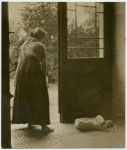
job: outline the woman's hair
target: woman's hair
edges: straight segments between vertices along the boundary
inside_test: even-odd
[[[40,42],[47,34],[47,32],[42,29],[38,27],[37,27],[31,31],[29,35],[34,38],[38,39]]]

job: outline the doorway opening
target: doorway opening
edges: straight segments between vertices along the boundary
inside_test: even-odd
[[[18,63],[19,53],[21,47],[23,43],[27,40],[27,36],[31,30],[37,27],[39,27],[43,29],[47,32],[47,39],[42,43],[46,46],[47,62],[47,75],[46,79],[48,88],[50,107],[50,118],[51,124],[60,122],[59,121],[58,104],[58,57],[57,53],[58,33],[57,27],[58,25],[57,8],[57,3],[49,2],[8,2],[9,23],[9,39],[10,45],[9,50],[10,80],[10,91],[13,96],[15,91],[14,82],[15,74]],[[14,97],[11,100],[11,121],[12,119],[13,101]]]

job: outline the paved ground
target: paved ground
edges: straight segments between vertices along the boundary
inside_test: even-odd
[[[120,125],[118,126],[118,130],[115,132],[92,131],[90,132],[81,132],[75,128],[74,124],[55,123],[50,125],[53,129],[54,127],[54,132],[53,132],[49,134],[45,134],[41,133],[41,128],[40,126],[36,126],[34,129],[30,130],[26,128],[26,125],[21,125],[23,124],[17,125],[12,125],[11,136],[12,149],[13,148],[125,148],[125,133],[124,129],[125,127],[124,125]]]
[[[50,101],[50,115],[51,123],[55,123],[59,122],[59,118],[58,107],[58,85],[56,84],[48,84],[49,99]],[[12,79],[10,79],[10,90],[13,95],[14,95],[14,89],[15,91],[14,84],[14,80]],[[13,106],[13,97],[11,100],[11,106]],[[12,116],[12,112],[11,110],[11,114]]]

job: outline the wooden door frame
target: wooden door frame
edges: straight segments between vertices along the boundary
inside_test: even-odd
[[[63,59],[64,61],[67,55],[67,50],[66,52],[67,46],[67,39],[66,41],[67,33],[67,11],[65,11],[67,7],[67,3],[65,2],[58,2],[58,100],[60,117],[60,121],[62,124],[63,120],[63,107],[62,107],[64,102],[63,101],[63,94],[62,79],[63,78],[62,73],[63,69],[62,71],[62,64],[63,62],[64,64]]]
[[[1,117],[2,119],[2,128],[1,126],[2,133],[1,144],[2,148],[11,148],[11,130],[10,113],[10,98],[11,100],[9,81],[9,29],[8,12],[8,2],[2,2],[2,49],[1,53],[2,59],[2,97],[1,102],[2,110],[1,114],[2,113]]]

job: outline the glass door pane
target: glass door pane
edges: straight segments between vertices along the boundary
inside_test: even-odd
[[[67,34],[68,38],[67,43],[68,49],[67,53],[67,57],[68,59],[72,59],[79,58],[77,59],[92,58],[104,58],[104,13],[103,15],[104,8],[104,4],[102,3],[96,2],[98,3],[92,2],[72,2],[74,3],[69,2],[68,4],[67,2]]]

